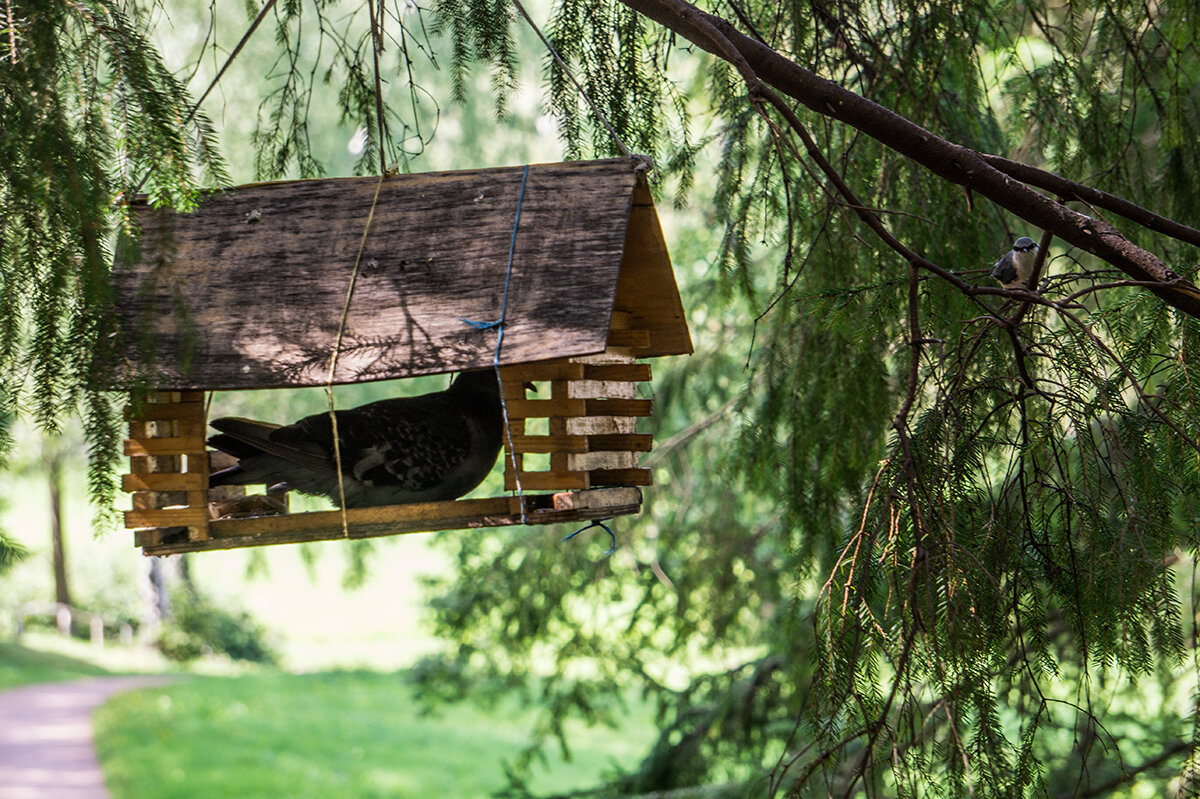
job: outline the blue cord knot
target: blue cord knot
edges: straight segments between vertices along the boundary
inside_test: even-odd
[[[592,520],[589,524],[575,531],[562,539],[563,543],[588,530],[597,527],[602,529],[611,537],[611,547],[601,554],[607,556],[613,554],[617,548],[617,539],[612,529],[604,523],[604,520]]]
[[[460,321],[469,326],[477,330],[487,330],[499,327],[503,324],[503,318],[491,321],[483,321],[471,320],[464,317],[460,317]]]

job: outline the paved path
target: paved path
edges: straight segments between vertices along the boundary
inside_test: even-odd
[[[151,676],[124,677],[99,677],[77,681],[29,685],[0,693],[0,799],[105,799],[109,797],[93,746],[91,713],[114,694],[143,687],[162,685],[171,681],[171,677]]]

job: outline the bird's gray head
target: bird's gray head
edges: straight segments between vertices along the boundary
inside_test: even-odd
[[[1032,238],[1028,237],[1020,237],[1013,243],[1013,250],[1017,252],[1029,252],[1037,250],[1038,246]]]

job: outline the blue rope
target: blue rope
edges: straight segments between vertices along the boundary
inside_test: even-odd
[[[460,318],[462,322],[478,330],[498,329],[498,336],[494,363],[498,368],[509,294],[509,290],[514,259],[517,234],[525,192],[529,166],[525,165],[523,173],[515,218],[510,240],[510,247],[501,308],[499,318],[491,321],[479,321]]]
[[[520,503],[522,524],[528,524],[519,472],[517,466],[511,430],[508,419],[507,406],[500,374],[500,360],[509,295],[509,290],[515,257],[515,246],[529,169],[528,163],[524,168],[512,232],[500,314],[498,319],[491,321],[479,321],[460,318],[460,321],[477,330],[497,329],[497,341],[494,353],[493,363],[498,385],[508,447],[513,463],[513,470],[517,493]]]
[[[597,527],[602,529],[611,537],[611,547],[601,554],[607,556],[612,554],[616,551],[618,543],[615,534],[612,529],[605,524],[602,520],[593,520],[587,525],[570,534],[562,539],[563,543],[588,530]]]

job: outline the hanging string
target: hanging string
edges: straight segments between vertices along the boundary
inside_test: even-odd
[[[334,345],[330,360],[325,389],[327,397],[333,444],[334,463],[337,476],[343,534],[344,538],[349,538],[348,522],[341,455],[340,440],[333,390],[334,379],[346,326],[351,301],[359,272],[362,258],[385,175],[381,174],[378,179],[354,264],[344,301]]]
[[[370,0],[371,28],[375,75],[375,96],[379,128],[380,172],[356,255],[345,297],[330,361],[325,388],[331,425],[334,461],[337,478],[343,537],[349,538],[348,518],[338,423],[333,388],[335,375],[345,331],[350,305],[360,269],[361,262],[386,173],[384,165],[381,81],[379,71],[378,53],[382,46],[382,39],[376,17],[374,0]]]
[[[383,51],[382,26],[382,18],[383,10],[381,2],[377,13],[376,8],[376,0],[368,0],[368,9],[371,20],[372,49],[374,73],[374,86],[380,169],[380,174],[384,175],[387,171],[385,147],[385,127],[381,80],[379,64],[379,54]]]
[[[626,157],[640,162],[638,169],[643,172],[653,166],[649,156],[633,154],[608,119],[584,89],[569,67],[533,20],[519,0],[513,0],[514,5],[531,28],[545,46],[557,64],[574,86],[596,117],[606,129],[619,149]]]
[[[618,544],[614,531],[604,522],[608,520],[592,520],[589,524],[568,535],[562,539],[563,543],[588,530],[598,527],[605,531],[610,536],[611,542],[611,547],[601,554],[609,556],[616,551]]]
[[[517,494],[520,504],[520,519],[523,524],[528,524],[523,491],[508,413],[506,399],[501,380],[500,365],[501,354],[513,267],[515,259],[515,247],[530,165],[526,164],[523,171],[513,228],[511,233],[507,267],[504,284],[500,313],[497,319],[489,321],[478,321],[459,317],[460,321],[477,330],[497,329],[497,340],[493,358],[493,367],[496,376],[504,422],[504,426]]]

